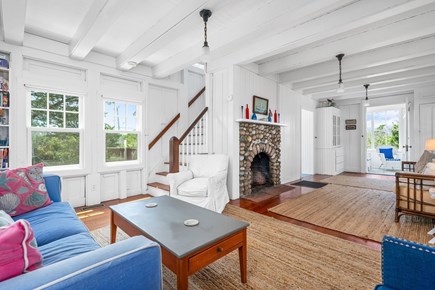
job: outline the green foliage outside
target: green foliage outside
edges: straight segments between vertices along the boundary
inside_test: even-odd
[[[79,98],[76,96],[70,96],[52,93],[31,91],[31,117],[32,127],[45,128],[79,128]],[[80,163],[80,133],[52,132],[38,132],[34,131],[32,134],[32,164],[42,163],[46,166],[53,166],[72,165]]]
[[[79,164],[80,138],[79,133],[66,133],[44,132],[32,132],[32,164],[42,163],[46,166],[55,166]]]
[[[133,160],[137,160],[137,134],[133,133],[126,134],[118,133],[106,133],[106,162],[122,161]]]
[[[122,102],[106,101],[105,104],[105,110],[104,114],[105,120],[104,128],[106,131],[106,156],[105,161],[110,162],[134,160],[138,159],[137,152],[138,142],[137,137],[138,137],[137,133],[111,133],[110,131],[120,130],[127,131],[132,131],[127,128],[127,123],[121,123],[120,120],[125,120],[128,114],[132,114],[128,117],[136,117],[136,105],[128,105]],[[133,109],[130,112],[129,109]]]
[[[372,131],[370,130],[368,131],[367,140],[367,147],[370,148],[377,148],[381,146],[388,145],[393,147],[394,148],[398,149],[399,147],[399,127],[398,123],[393,123],[393,126],[390,128],[385,125],[387,124],[382,124],[377,127],[374,131],[374,143],[372,147]]]

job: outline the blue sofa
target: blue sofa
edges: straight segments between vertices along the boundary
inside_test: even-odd
[[[393,290],[405,289],[410,290],[435,289],[435,248],[430,247],[425,245],[396,238],[389,236],[385,236],[382,243],[382,285],[377,285],[374,289],[381,290]]]
[[[44,177],[48,193],[53,203],[48,206],[14,217],[15,220],[26,219],[31,224],[38,246],[43,258],[43,267],[34,271],[0,282],[0,289],[33,289],[39,287],[47,289],[162,289],[161,262],[161,252],[158,244],[149,240],[142,236],[138,236],[101,248],[92,237],[86,227],[78,218],[73,208],[67,202],[61,202],[61,180],[59,176],[45,173]]]

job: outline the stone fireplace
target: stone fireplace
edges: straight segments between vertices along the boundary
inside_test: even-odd
[[[281,164],[280,156],[281,130],[279,126],[273,125],[241,121],[239,125],[239,138],[240,142],[239,155],[240,161],[239,174],[240,196],[243,197],[251,194],[255,186],[271,186],[280,184]]]

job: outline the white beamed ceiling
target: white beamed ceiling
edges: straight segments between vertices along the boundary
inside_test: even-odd
[[[284,0],[168,0],[164,1],[146,0],[0,0],[2,35],[4,42],[22,46],[26,34],[54,40],[67,47],[72,59],[86,59],[92,51],[113,57],[119,69],[129,70],[134,62],[150,67],[155,77],[165,77],[199,61],[203,39],[203,24],[199,14],[200,9],[208,8],[213,14],[208,23],[208,38],[211,51],[211,60],[208,66],[210,72],[233,65],[248,66],[259,74],[277,79],[281,83],[317,100],[328,98],[340,99],[353,98],[361,99],[364,94],[363,84],[368,83],[370,97],[409,93],[423,86],[435,85],[435,0],[320,0],[316,1],[296,0],[292,1]],[[335,55],[339,53],[345,53],[343,60],[343,79],[346,89],[343,95],[336,94],[338,78],[338,63]]]

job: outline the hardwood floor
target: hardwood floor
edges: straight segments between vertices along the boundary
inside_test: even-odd
[[[292,190],[279,194],[260,202],[255,202],[244,198],[230,201],[230,204],[278,219],[287,222],[333,236],[367,246],[373,249],[380,251],[382,245],[378,242],[347,234],[339,231],[333,230],[302,221],[279,215],[268,211],[271,208],[290,199],[296,198],[311,191],[316,190],[315,188],[302,187],[291,184]],[[117,200],[107,201],[102,204],[97,206],[75,208],[79,217],[91,231],[106,226],[110,225],[110,211],[109,206],[125,202],[129,202],[140,199],[153,197],[148,194],[142,194],[121,200]],[[343,175],[356,176],[362,176],[370,178],[383,179],[394,179],[394,176],[357,173],[343,173]],[[309,175],[304,177],[300,180],[315,181],[319,181],[331,176],[323,175]]]
[[[109,206],[114,205],[121,203],[134,201],[136,200],[148,198],[153,197],[148,194],[142,194],[130,197],[125,199],[119,200],[121,199],[106,201],[99,205],[88,207],[79,207],[75,208],[77,214],[79,218],[83,221],[90,231],[110,225],[110,211]]]

